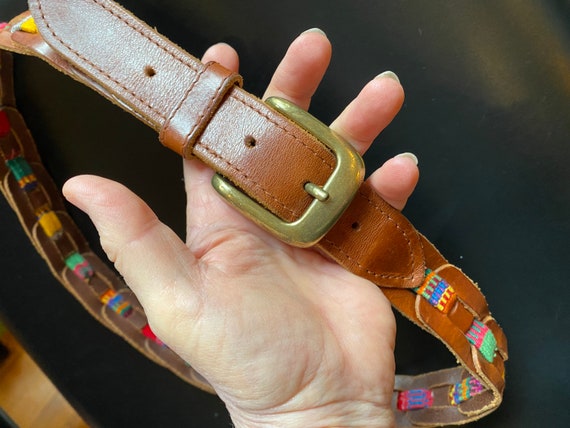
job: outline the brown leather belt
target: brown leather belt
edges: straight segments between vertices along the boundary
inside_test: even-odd
[[[292,245],[315,246],[350,271],[377,284],[392,303],[407,318],[442,341],[459,361],[458,367],[416,376],[396,376],[393,402],[399,426],[427,426],[465,423],[488,414],[500,404],[505,383],[506,337],[493,317],[479,288],[460,269],[452,265],[398,211],[382,200],[363,179],[362,159],[320,122],[280,98],[263,102],[240,88],[242,78],[215,63],[201,63],[110,0],[29,0],[30,11],[18,16],[0,32],[1,49],[38,56],[68,75],[90,87],[155,129],[163,144],[186,158],[196,157],[217,172],[212,183],[221,195],[260,225]],[[2,188],[32,239],[56,275],[94,315],[156,361],[168,367],[193,384],[208,390],[208,383],[167,349],[139,332],[146,327],[146,317],[133,295],[89,249],[86,242],[66,213],[53,183],[46,175],[25,125],[14,107],[8,56],[2,53],[2,106],[12,131],[0,136],[4,164],[0,166]],[[42,191],[31,196],[14,171],[15,150],[30,163]],[[35,208],[43,203],[61,219],[63,233],[51,235],[37,231],[41,218]],[[132,303],[128,318],[100,304],[99,297],[106,286]],[[74,251],[86,258],[95,273],[81,281],[71,270],[68,257]],[[85,281],[93,292],[87,297]]]

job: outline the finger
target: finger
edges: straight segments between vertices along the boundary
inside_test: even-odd
[[[69,180],[63,187],[63,193],[70,202],[88,214],[98,230],[103,248],[113,263],[140,300],[143,306],[152,309],[153,297],[160,293],[162,300],[174,297],[183,285],[188,285],[187,278],[196,278],[196,261],[184,244],[171,229],[161,223],[147,204],[122,185],[109,180],[93,176],[79,176]]]
[[[390,71],[381,74],[368,83],[356,97],[330,126],[333,130],[352,144],[360,153],[364,153],[378,135],[393,119],[402,106],[404,99],[404,91],[396,75]]]
[[[403,209],[408,199],[412,193],[419,179],[418,161],[416,156],[410,153],[403,153],[387,161],[369,177],[368,181],[381,197],[395,208],[400,210]]]
[[[188,201],[187,206],[188,233],[191,227],[197,223],[202,223],[197,217],[197,213],[200,207],[205,206],[209,207],[213,197],[213,191],[210,183],[213,171],[195,159],[184,159],[183,164],[184,178]],[[230,46],[224,43],[218,43],[207,49],[202,58],[203,63],[214,61],[234,72],[238,72],[239,66],[239,58],[237,52]]]
[[[237,72],[239,69],[239,58],[237,53],[232,47],[225,43],[219,43],[210,47],[204,54],[202,58],[202,62],[206,63],[212,61],[217,62],[233,72]]]
[[[287,99],[303,109],[308,109],[311,99],[317,88],[330,62],[332,52],[330,43],[325,34],[320,29],[312,29],[304,32],[293,41],[280,64],[279,64],[263,97],[277,96]]]

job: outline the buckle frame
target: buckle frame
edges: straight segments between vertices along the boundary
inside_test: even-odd
[[[293,222],[286,222],[272,213],[238,189],[230,182],[218,173],[212,179],[212,186],[224,199],[234,206],[243,214],[274,235],[281,240],[291,245],[304,248],[316,244],[334,225],[339,218],[348,207],[364,179],[364,163],[361,157],[351,145],[335,133],[330,128],[308,113],[287,100],[276,97],[266,99],[267,104],[297,124],[311,134],[332,151],[336,158],[336,166],[326,183],[315,191],[315,185],[309,186],[305,185],[305,190],[315,198],[301,216]]]

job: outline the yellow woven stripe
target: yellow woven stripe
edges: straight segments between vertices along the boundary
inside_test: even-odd
[[[34,34],[38,33],[38,30],[35,22],[33,18],[34,17],[29,17],[29,18],[22,22],[19,29],[25,32]]]
[[[63,227],[57,215],[54,211],[48,211],[43,213],[39,218],[40,225],[48,237],[52,238],[63,230]]]

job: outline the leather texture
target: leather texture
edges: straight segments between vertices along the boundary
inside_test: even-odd
[[[98,320],[127,341],[154,362],[167,367],[183,379],[209,392],[214,392],[206,380],[166,347],[142,334],[141,331],[148,323],[142,307],[135,296],[116,273],[93,253],[81,232],[67,212],[60,192],[43,165],[38,153],[32,136],[27,127],[23,117],[16,108],[12,86],[12,59],[9,53],[2,51],[0,55],[0,114],[6,114],[12,131],[0,139],[0,155],[4,161],[0,165],[0,174],[3,178],[0,188],[11,206],[17,214],[29,238],[48,265],[52,273],[65,287],[74,296],[82,303],[86,310]],[[24,191],[10,170],[6,161],[16,155],[21,156],[32,168],[35,182],[33,189]],[[101,304],[100,298],[107,290],[112,290],[130,303],[133,313],[126,318],[116,312],[108,305]],[[78,276],[67,266],[65,261],[68,256],[76,252],[86,259],[93,270],[95,274],[87,280]],[[41,225],[37,214],[39,210],[55,213],[62,225],[62,231],[49,237]]]
[[[130,112],[160,133],[162,143],[185,157],[195,156],[229,180],[263,206],[286,221],[296,220],[312,200],[302,188],[307,181],[323,185],[334,167],[334,157],[318,140],[256,98],[240,88],[241,78],[224,70],[216,64],[203,64],[174,45],[113,2],[100,0],[71,0],[63,2],[30,0],[31,12],[39,29],[39,35],[11,31],[9,26],[2,34],[0,41],[6,49],[39,56]],[[419,411],[397,412],[400,426],[455,424],[477,419],[493,410],[500,404],[504,385],[504,362],[507,358],[507,341],[501,329],[490,313],[485,299],[476,284],[446,260],[424,236],[417,232],[405,217],[375,194],[367,184],[363,184],[343,216],[317,246],[347,269],[377,284],[402,314],[446,344],[462,367],[414,377],[397,377],[395,398],[409,386],[434,389],[436,405]],[[424,283],[426,270],[433,271],[454,288],[457,298],[444,314],[413,290]],[[446,399],[450,387],[466,378],[470,373],[485,385],[486,391],[459,405],[450,405]],[[466,336],[476,320],[491,331],[496,341],[496,353],[491,360],[484,358]],[[50,242],[30,236],[48,260],[61,260],[61,254],[50,253]],[[17,210],[26,205],[26,201],[16,201],[18,189],[14,183],[6,191]],[[36,227],[35,219],[21,216],[28,231]],[[65,267],[55,265],[54,272],[66,281]],[[12,29],[29,17],[26,13],[13,21]],[[252,138],[256,141],[254,149],[245,143]],[[66,230],[73,230],[72,222],[66,222]],[[56,202],[54,211],[64,212]],[[200,384],[200,377],[189,381]],[[280,173],[288,170],[286,180]]]

